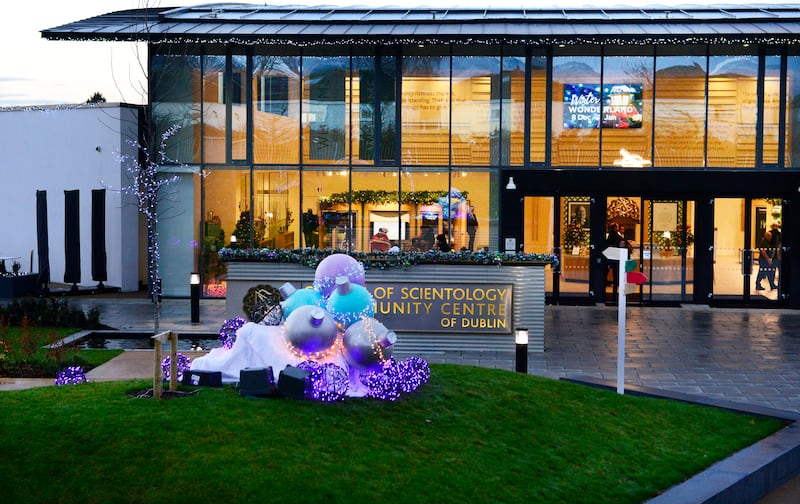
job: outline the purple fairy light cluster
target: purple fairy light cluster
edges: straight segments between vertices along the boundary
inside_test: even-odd
[[[88,382],[88,381],[81,366],[70,366],[58,372],[54,382],[58,386],[72,384],[76,384]]]
[[[411,357],[398,363],[394,358],[387,359],[378,366],[362,372],[359,379],[368,389],[368,396],[376,399],[394,401],[398,399],[402,393],[411,393],[428,381],[430,374],[430,369],[427,362],[423,359],[418,357]]]
[[[225,320],[218,333],[220,342],[224,348],[231,349],[236,341],[236,331],[243,326],[244,326],[247,321],[242,317],[234,317],[234,318]]]
[[[191,361],[189,357],[179,351],[176,355],[176,368],[177,380],[182,380],[184,372],[190,369],[191,365]],[[163,359],[161,364],[162,374],[165,379],[169,380],[171,375],[171,357],[168,355]]]

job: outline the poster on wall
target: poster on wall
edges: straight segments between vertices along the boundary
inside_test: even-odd
[[[564,128],[570,129],[579,128],[615,128],[642,128],[642,84],[607,84],[602,86],[595,84],[564,84]]]

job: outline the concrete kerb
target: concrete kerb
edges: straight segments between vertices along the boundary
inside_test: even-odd
[[[673,400],[720,408],[744,414],[775,418],[790,423],[779,431],[715,464],[647,502],[651,504],[701,503],[718,504],[753,503],[766,496],[800,473],[800,414],[768,408],[633,385],[625,385],[626,394]],[[560,380],[616,391],[616,384],[586,376],[567,377]]]

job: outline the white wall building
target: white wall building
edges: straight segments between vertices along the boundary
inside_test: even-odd
[[[0,255],[18,258],[24,272],[38,272],[36,191],[47,191],[50,279],[54,283],[63,283],[65,270],[65,190],[80,190],[80,253],[81,277],[78,286],[95,286],[99,283],[92,278],[92,189],[106,189],[105,240],[108,278],[103,284],[126,291],[138,291],[140,274],[139,261],[139,216],[134,198],[119,190],[128,184],[128,171],[120,160],[121,155],[135,156],[136,152],[128,141],[137,139],[139,107],[123,104],[84,104],[72,106],[55,106],[0,108]]]

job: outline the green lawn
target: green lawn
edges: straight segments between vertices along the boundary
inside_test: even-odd
[[[0,494],[5,502],[70,502],[93,503],[130,502],[415,502],[639,503],[696,473],[715,462],[781,428],[781,422],[676,402],[620,395],[608,391],[511,372],[455,365],[433,365],[430,382],[394,403],[357,398],[331,404],[285,399],[252,399],[240,397],[233,388],[201,389],[197,395],[163,400],[131,397],[126,393],[149,386],[146,381],[80,384],[0,393]]]

